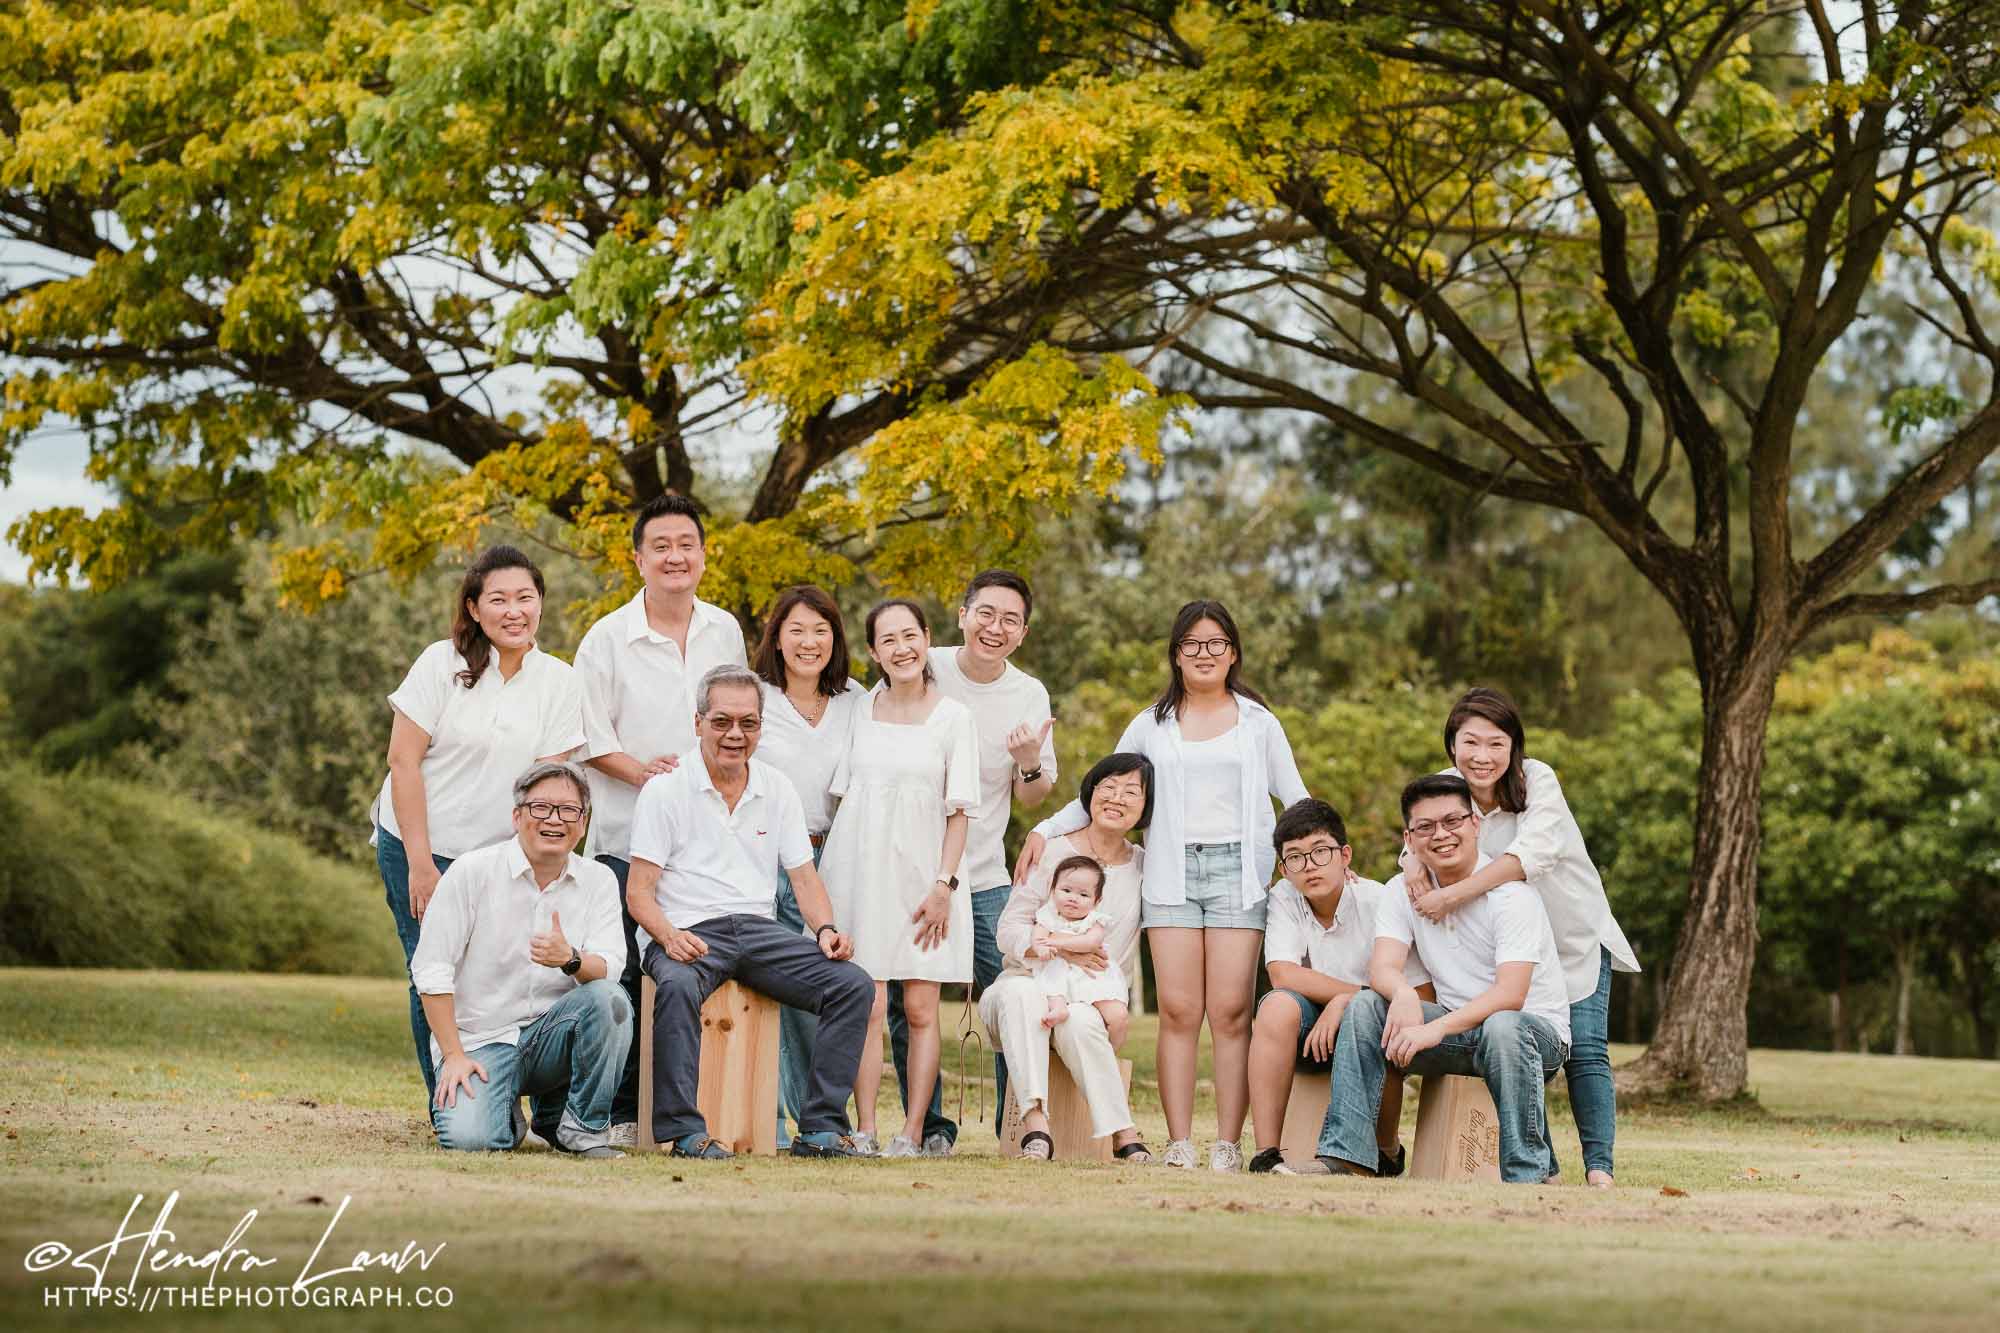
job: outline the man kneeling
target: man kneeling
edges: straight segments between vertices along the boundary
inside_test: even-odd
[[[421,935],[409,967],[431,1028],[437,1084],[433,1121],[441,1147],[457,1150],[512,1150],[525,1135],[518,1097],[530,1096],[536,1132],[559,1150],[597,1159],[624,1156],[608,1144],[611,1104],[632,1036],[632,1007],[615,982],[625,956],[615,877],[607,867],[573,854],[588,814],[588,785],[581,770],[566,762],[533,765],[514,783],[513,839],[464,854],[445,873],[421,918]]]
[[[1328,1073],[1345,1010],[1355,995],[1367,989],[1379,907],[1388,890],[1376,881],[1348,877],[1352,856],[1341,815],[1325,801],[1308,798],[1291,805],[1278,817],[1273,836],[1284,879],[1269,892],[1264,957],[1273,988],[1263,999],[1253,1025],[1249,1062],[1250,1101],[1257,1149],[1249,1170],[1282,1174],[1324,1174],[1328,1168],[1318,1161],[1285,1164],[1279,1147],[1295,1069]],[[1405,1158],[1398,1139],[1402,1100],[1401,1071],[1393,1071],[1383,1084],[1377,1121],[1378,1169],[1383,1175],[1400,1175]],[[1406,976],[1424,998],[1435,998],[1422,966],[1413,956],[1406,964]]]
[[[802,803],[788,777],[753,756],[761,728],[762,683],[744,667],[720,666],[703,675],[695,694],[698,762],[685,761],[641,788],[634,815],[626,906],[637,923],[643,968],[655,981],[652,1134],[676,1156],[723,1160],[734,1154],[710,1136],[697,1104],[701,1005],[722,982],[734,978],[779,1003],[819,1015],[807,1094],[790,1151],[794,1156],[853,1157],[845,1108],[858,1070],[876,988],[866,972],[851,962],[852,944],[832,922],[830,901],[815,868]],[[777,876],[783,866],[811,937],[784,928],[774,920]]]
[[[1415,913],[1404,874],[1388,884],[1371,959],[1370,987],[1350,1001],[1334,1056],[1333,1097],[1317,1151],[1330,1168],[1366,1175],[1377,1174],[1375,1118],[1385,1071],[1391,1063],[1418,1074],[1483,1076],[1499,1114],[1500,1175],[1504,1181],[1539,1183],[1547,1177],[1550,1159],[1543,1086],[1566,1058],[1570,1033],[1567,994],[1551,925],[1537,892],[1518,880],[1477,900],[1439,924]],[[1401,804],[1409,849],[1439,887],[1447,887],[1473,874],[1486,859],[1478,850],[1479,820],[1464,780],[1441,774],[1418,779],[1404,788]],[[1435,982],[1437,1003],[1423,1002],[1402,971],[1412,948]]]

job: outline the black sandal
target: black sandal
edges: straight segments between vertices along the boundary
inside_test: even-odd
[[[1153,1160],[1151,1152],[1142,1140],[1136,1140],[1114,1150],[1114,1157],[1122,1161],[1146,1163]]]
[[[1027,1160],[1045,1161],[1052,1160],[1054,1145],[1050,1135],[1042,1131],[1035,1130],[1024,1133],[1020,1139],[1019,1158]],[[1045,1150],[1037,1152],[1033,1150],[1034,1145],[1040,1145]]]

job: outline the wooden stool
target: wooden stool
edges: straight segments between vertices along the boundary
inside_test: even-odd
[[[1049,1065],[1049,1084],[1045,1107],[1056,1159],[1107,1163],[1113,1160],[1111,1136],[1092,1137],[1089,1104],[1061,1058],[1052,1050]],[[1000,1153],[1004,1157],[1018,1156],[1022,1134],[1022,1114],[1013,1092],[1017,1085],[1010,1081],[1001,1133]],[[1133,1069],[1132,1060],[1120,1059],[1118,1064],[1128,1099]]]
[[[1410,1152],[1408,1174],[1413,1179],[1500,1182],[1498,1114],[1485,1082],[1480,1078],[1431,1074],[1422,1076],[1415,1140]]]
[[[711,1137],[737,1154],[775,1154],[778,1075],[779,1004],[733,980],[723,983],[702,1005],[697,1104]],[[650,974],[643,975],[640,1009],[637,1144],[641,1152],[656,1149],[652,1128],[653,1019],[656,984]]]
[[[1330,1103],[1331,1073],[1295,1072],[1292,1083],[1280,1140],[1281,1155],[1285,1163],[1296,1168],[1315,1159],[1319,1140]]]

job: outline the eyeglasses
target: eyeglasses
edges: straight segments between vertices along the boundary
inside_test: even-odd
[[[734,731],[741,731],[746,737],[757,733],[761,727],[760,717],[753,715],[740,718],[735,718],[724,715],[710,716],[707,721],[710,728],[720,735],[726,735]]]
[[[1420,840],[1428,840],[1440,833],[1449,833],[1457,831],[1472,817],[1470,812],[1448,815],[1436,820],[1422,820],[1409,826],[1407,830],[1412,836]]]
[[[1332,845],[1323,844],[1305,850],[1288,852],[1283,855],[1282,862],[1286,871],[1295,874],[1303,872],[1309,864],[1313,866],[1326,866],[1337,856],[1338,848]]]
[[[1181,657],[1197,658],[1205,654],[1218,658],[1234,646],[1226,636],[1206,640],[1184,639],[1177,646]]]
[[[516,807],[525,810],[533,820],[544,821],[554,818],[566,824],[580,823],[586,811],[582,805],[573,803],[556,803],[545,801],[527,801]]]
[[[971,609],[969,613],[972,619],[983,626],[991,627],[997,623],[1003,629],[1011,633],[1020,629],[1026,624],[1021,616],[1010,612],[1002,613],[990,605],[981,605]]]

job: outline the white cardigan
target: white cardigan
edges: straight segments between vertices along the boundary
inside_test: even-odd
[[[1238,824],[1244,831],[1240,906],[1248,910],[1263,901],[1277,865],[1272,838],[1276,822],[1273,795],[1287,805],[1308,796],[1281,724],[1268,708],[1237,693],[1238,723],[1234,733],[1244,748]],[[1177,715],[1157,724],[1150,706],[1130,722],[1119,740],[1116,751],[1141,753],[1151,760],[1155,771],[1152,818],[1144,837],[1143,900],[1160,906],[1185,904],[1186,767]],[[1089,822],[1081,801],[1074,800],[1033,829],[1045,839],[1076,830]]]

